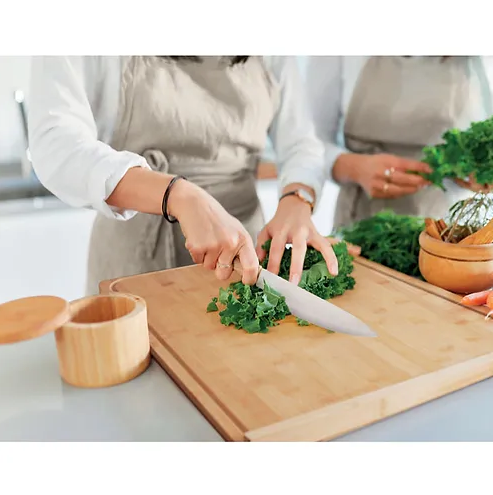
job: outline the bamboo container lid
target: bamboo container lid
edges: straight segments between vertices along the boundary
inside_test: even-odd
[[[151,356],[147,320],[147,309],[144,299],[128,294],[112,294],[91,296],[70,302],[56,296],[34,296],[11,301],[0,305],[0,344],[12,344],[33,339],[54,331],[59,363],[60,375],[65,382],[77,387],[90,388],[112,386],[126,382],[142,374],[149,367]]]

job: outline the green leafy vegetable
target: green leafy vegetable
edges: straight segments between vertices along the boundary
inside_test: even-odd
[[[266,283],[263,290],[255,286],[244,285],[243,283],[239,282],[231,284],[227,290],[221,288],[219,300],[226,307],[219,313],[221,323],[227,326],[232,325],[239,329],[241,328],[250,333],[266,333],[269,327],[274,326],[278,320],[285,318],[289,314],[289,310],[285,302],[285,298],[279,294]]]
[[[218,311],[218,305],[217,307],[218,298],[216,297],[214,297],[207,307],[207,312],[213,312]]]
[[[283,319],[291,313],[284,298],[266,283],[263,290],[255,286],[249,286],[238,282],[230,285],[228,289],[220,288],[218,297],[213,298],[208,306],[207,311],[216,311],[218,301],[225,307],[219,314],[221,323],[227,326],[232,325],[249,333],[265,333]],[[342,242],[333,246],[339,265],[339,273],[335,277],[330,274],[321,253],[309,246],[306,253],[300,287],[324,299],[329,299],[340,295],[354,287],[355,281],[351,274],[353,270],[352,257],[348,252],[346,244]],[[291,248],[286,246],[280,265],[279,276],[288,280],[291,260]],[[262,248],[269,253],[271,241],[267,241]],[[298,325],[303,326],[309,325],[307,321],[297,318]],[[264,269],[268,265],[268,254],[262,263]]]
[[[304,268],[299,286],[311,293],[326,300],[341,295],[347,290],[354,288],[355,281],[351,274],[353,270],[353,257],[348,253],[346,242],[341,242],[333,245],[333,249],[338,261],[339,269],[336,277],[330,274],[322,254],[312,247],[308,247],[304,263]],[[287,247],[285,250],[280,266],[279,276],[288,280],[291,261],[291,248]],[[270,247],[270,240],[269,239],[262,248],[269,253]],[[262,264],[263,268],[267,267],[269,258],[268,253]]]
[[[445,132],[442,137],[443,142],[434,146],[424,147],[422,161],[428,164],[433,170],[431,174],[421,174],[436,186],[445,191],[444,179],[448,178],[452,179],[456,178],[465,179],[470,176],[480,184],[493,184],[493,117],[486,120],[472,123],[467,130],[451,129]]]
[[[361,247],[361,255],[370,260],[411,276],[421,278],[419,267],[419,243],[418,239],[421,232],[425,227],[424,218],[397,214],[390,210],[384,210],[369,218],[359,221],[348,227],[341,228],[334,234],[342,237],[346,241]]]
[[[308,326],[311,324],[308,321],[301,319],[297,317],[296,318],[297,324],[300,326]]]

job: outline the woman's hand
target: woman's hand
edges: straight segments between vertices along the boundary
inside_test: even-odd
[[[493,184],[486,184],[482,185],[477,183],[475,179],[471,175],[466,181],[459,179],[454,179],[454,182],[458,185],[464,188],[476,193],[481,192],[486,194],[493,191]]]
[[[420,176],[408,172],[430,173],[431,169],[428,165],[421,162],[386,154],[364,155],[350,153],[341,155],[334,164],[333,173],[334,178],[338,183],[351,182],[359,184],[371,198],[396,198],[407,195],[413,194],[429,184],[429,182]]]
[[[272,239],[267,270],[277,275],[279,271],[282,257],[287,243],[292,245],[292,257],[289,280],[298,285],[301,278],[306,251],[308,244],[321,252],[327,264],[330,273],[334,275],[338,274],[338,262],[331,245],[340,241],[324,237],[318,233],[311,219],[311,209],[309,205],[304,203],[297,198],[287,196],[280,201],[274,218],[266,225],[258,237],[257,244],[257,255],[262,262],[266,254],[261,247],[267,240]],[[359,248],[352,246],[348,246],[353,255],[359,255]]]
[[[177,218],[186,240],[186,247],[189,251],[195,263],[202,264],[206,269],[214,270],[218,279],[225,280],[232,276],[233,270],[233,261],[237,256],[242,266],[242,280],[244,284],[254,285],[258,276],[259,263],[253,241],[247,231],[237,219],[232,216],[211,196],[202,189],[187,181],[181,180],[174,185],[169,197],[168,204],[169,214]]]

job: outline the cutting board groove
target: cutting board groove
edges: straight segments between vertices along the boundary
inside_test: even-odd
[[[426,292],[437,296],[454,303],[459,304],[463,296],[452,293],[441,288],[430,284],[424,281],[399,272],[377,263],[371,261],[361,257],[357,257],[356,263],[367,267],[413,286]],[[482,306],[467,306],[467,309],[485,315],[489,312],[489,308]]]
[[[153,356],[215,428],[227,441],[318,441],[329,440],[472,384],[493,375],[493,322],[484,321],[483,310],[459,305],[460,297],[359,257],[355,264],[356,288],[330,302],[367,322],[379,335],[376,339],[361,338],[340,334],[329,334],[316,326],[299,327],[292,316],[266,334],[249,335],[242,331],[221,325],[218,313],[206,313],[205,308],[212,297],[217,295],[221,282],[200,266],[195,266],[145,274],[101,283],[101,290],[132,293],[146,299],[152,352]]]

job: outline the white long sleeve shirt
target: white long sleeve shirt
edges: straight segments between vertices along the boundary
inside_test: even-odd
[[[351,98],[359,75],[368,57],[364,56],[313,56],[307,58],[305,78],[305,85],[310,108],[318,137],[323,141],[325,148],[325,173],[327,179],[333,181],[332,174],[332,168],[337,158],[343,153],[347,152],[342,135],[345,119]],[[477,57],[481,64],[471,62],[471,76],[479,78],[485,102],[484,114],[478,116],[478,120],[489,117],[492,113],[487,103],[491,98],[491,90],[493,86],[493,57],[489,56]],[[422,92],[427,92],[425,87]]]
[[[116,209],[105,202],[121,179],[130,168],[138,166],[150,168],[143,157],[131,152],[114,150],[109,145],[117,118],[122,58],[117,56],[44,56],[33,57],[28,105],[29,142],[34,171],[44,186],[60,199],[71,206],[92,208],[111,218],[126,220],[134,216],[136,211]],[[323,162],[324,148],[322,143],[317,139],[305,98],[305,93],[296,57],[264,57],[266,64],[280,85],[281,91],[281,105],[273,120],[268,136],[275,150],[279,172],[279,190],[291,183],[300,183],[313,188],[317,199],[321,196],[324,179]]]

